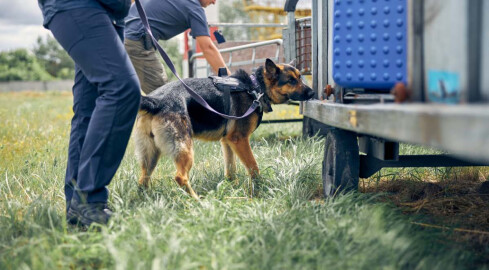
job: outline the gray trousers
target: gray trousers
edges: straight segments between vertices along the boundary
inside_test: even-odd
[[[155,50],[151,49],[147,50],[141,40],[136,41],[128,39],[125,39],[124,43],[126,50],[135,69],[141,86],[142,91],[146,94],[148,94],[165,84],[168,80],[167,75],[163,66]]]

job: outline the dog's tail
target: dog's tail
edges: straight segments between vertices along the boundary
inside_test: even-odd
[[[147,96],[143,96],[142,95],[139,109],[145,111],[146,111],[152,114],[156,114],[157,112],[161,111],[162,107],[161,101],[153,97]]]

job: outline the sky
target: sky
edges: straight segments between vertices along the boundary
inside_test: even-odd
[[[43,36],[50,35],[49,31],[43,28],[42,23],[42,14],[39,8],[36,0],[0,0],[0,51],[4,51],[19,48],[23,48],[32,49],[38,36]]]
[[[36,0],[0,0],[0,51],[4,51],[19,48],[23,48],[32,49],[36,42],[38,36],[44,37],[52,34],[42,26],[42,14],[39,8]],[[298,3],[310,5],[310,0],[302,0]],[[272,1],[270,0],[258,0],[261,1]],[[279,2],[281,1],[273,0]]]

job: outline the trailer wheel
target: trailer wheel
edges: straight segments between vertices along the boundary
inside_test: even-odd
[[[340,192],[344,192],[358,189],[359,173],[359,148],[356,134],[349,131],[338,129],[332,129],[327,134],[325,142],[325,150],[322,169],[322,176],[324,193],[326,197],[332,196]]]

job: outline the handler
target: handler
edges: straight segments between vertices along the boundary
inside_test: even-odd
[[[219,67],[226,67],[224,60],[217,48],[211,40],[204,8],[211,4],[215,4],[216,0],[141,0],[141,3],[146,12],[152,32],[156,40],[167,40],[181,33],[190,28],[191,34],[196,40],[210,66],[217,75]],[[167,82],[167,76],[163,66],[158,57],[150,37],[145,32],[144,27],[140,19],[136,6],[132,5],[126,19],[125,40],[125,46],[137,73],[143,92],[148,94]]]
[[[73,90],[73,107],[74,115],[72,119],[65,184],[65,193],[67,205],[67,222],[72,223],[80,223],[87,226],[93,223],[106,224],[112,213],[107,207],[108,191],[106,187],[111,181],[123,157],[137,113],[140,100],[140,87],[137,76],[123,45],[123,20],[130,6],[130,0],[38,0],[44,19],[44,27],[51,30],[54,36],[75,62],[75,76]]]

